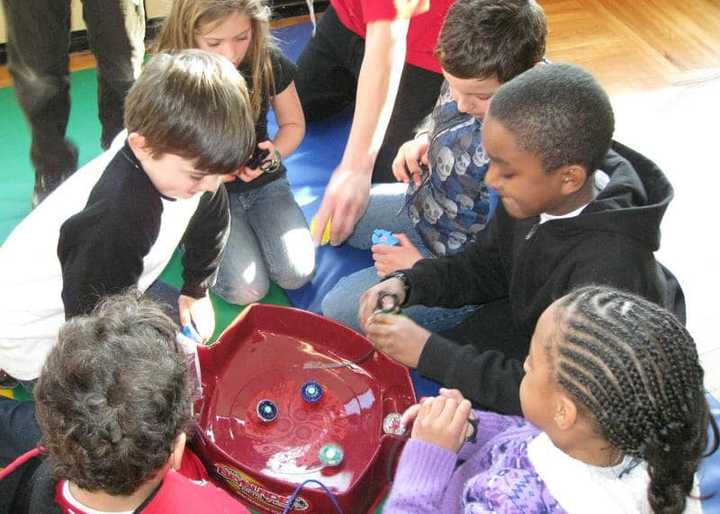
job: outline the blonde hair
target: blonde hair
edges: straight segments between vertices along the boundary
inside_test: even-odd
[[[160,52],[197,48],[196,37],[202,27],[218,23],[236,12],[249,17],[251,25],[251,42],[244,61],[248,63],[252,73],[251,104],[256,121],[259,117],[262,107],[262,97],[264,92],[269,98],[275,95],[275,87],[270,56],[270,50],[275,47],[275,38],[271,35],[269,23],[271,12],[264,0],[175,0],[161,32],[153,46],[153,51]]]

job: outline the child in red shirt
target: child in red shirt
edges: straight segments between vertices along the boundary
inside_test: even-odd
[[[225,491],[204,480],[192,480],[180,473],[207,478],[201,463],[192,455],[183,459],[186,439],[185,431],[190,421],[191,399],[185,355],[176,341],[177,327],[158,305],[148,300],[139,299],[131,292],[107,299],[92,315],[76,317],[67,322],[60,331],[57,344],[49,354],[35,390],[36,412],[50,458],[41,464],[33,477],[28,502],[28,512],[65,514],[127,512],[148,514],[171,513],[216,514],[249,512]]]
[[[410,139],[422,119],[430,113],[438,96],[443,79],[434,50],[442,24],[453,0],[331,0],[331,4],[318,24],[316,31],[298,59],[298,70],[295,81],[306,119],[312,121],[338,113],[355,101],[355,109],[351,131],[342,159],[332,176],[313,227],[313,235],[317,245],[327,223],[331,220],[330,237],[331,244],[340,244],[348,237],[366,207],[371,182],[394,182],[391,166],[400,145]]]

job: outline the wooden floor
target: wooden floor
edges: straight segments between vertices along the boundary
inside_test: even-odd
[[[549,19],[549,35],[548,56],[551,60],[580,64],[592,71],[612,94],[642,91],[720,77],[720,2],[716,0],[539,0]],[[96,65],[90,51],[72,55],[71,69],[84,69]],[[274,21],[273,26],[278,27],[306,21],[307,16]],[[0,88],[9,85],[10,81],[6,68],[0,66]]]
[[[612,94],[634,92],[671,86],[719,76],[720,56],[720,1],[711,0],[540,0],[547,13],[549,21],[549,38],[548,55],[551,59],[583,65],[593,72]]]
[[[716,222],[720,177],[720,159],[715,151],[720,145],[717,125],[720,118],[720,0],[540,0],[549,18],[548,57],[553,61],[578,63],[593,72],[611,95],[617,119],[616,138],[646,154],[658,163],[674,184],[676,195],[663,223],[663,239],[659,257],[678,277],[685,291],[688,307],[688,325],[697,342],[707,374],[707,386],[720,397],[720,339],[717,335],[717,293],[720,289],[720,251],[715,241],[719,230]],[[78,69],[95,65],[90,53],[72,57],[72,69]],[[0,67],[0,85],[8,85],[7,71]],[[306,20],[302,18],[282,21],[286,24]]]

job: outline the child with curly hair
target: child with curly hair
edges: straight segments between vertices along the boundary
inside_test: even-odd
[[[39,466],[29,487],[28,512],[74,514],[115,512],[152,513],[247,513],[246,509],[225,492],[205,481],[193,481],[175,470],[203,469],[196,456],[188,453],[183,461],[187,429],[191,416],[191,396],[184,352],[176,341],[177,327],[158,305],[131,292],[105,300],[93,314],[74,318],[67,322],[60,331],[58,343],[49,354],[35,390],[36,412],[50,458]],[[23,501],[18,509],[24,512]]]

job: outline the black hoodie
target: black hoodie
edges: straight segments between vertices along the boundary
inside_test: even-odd
[[[608,285],[637,294],[668,308],[684,323],[685,309],[683,293],[673,275],[653,258],[660,242],[660,222],[673,195],[673,188],[658,167],[642,155],[618,143],[614,143],[601,169],[610,177],[610,182],[578,216],[551,220],[539,225],[539,217],[520,220],[511,218],[500,203],[494,218],[478,239],[458,255],[420,261],[406,273],[411,291],[406,305],[420,304],[428,306],[458,307],[470,304],[483,304],[476,317],[452,332],[454,338],[470,344],[460,344],[437,334],[431,335],[420,357],[418,372],[449,387],[458,388],[464,395],[483,408],[520,415],[519,385],[523,375],[522,362],[529,350],[530,339],[540,314],[555,300],[579,286],[590,284]]]

